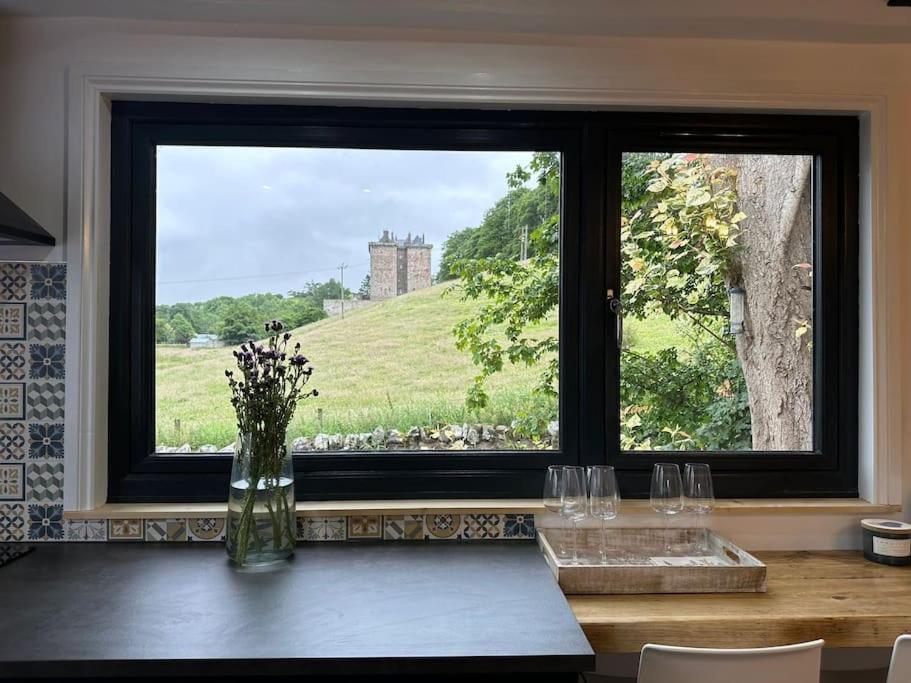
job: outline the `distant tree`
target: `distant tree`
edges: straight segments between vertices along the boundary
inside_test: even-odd
[[[368,272],[363,279],[357,294],[360,299],[369,299],[370,293],[371,277]]]
[[[452,233],[444,242],[437,281],[446,281],[461,277],[464,261],[496,258],[517,261],[524,255],[527,260],[544,252],[556,252],[558,241],[549,239],[535,239],[534,232],[552,221],[554,216],[559,213],[560,200],[559,187],[560,157],[555,153],[536,153],[526,168],[519,166],[507,176],[509,191],[485,215],[482,224]]]
[[[555,398],[558,376],[558,341],[556,336],[535,337],[524,333],[529,326],[543,321],[559,304],[559,210],[560,164],[558,155],[538,152],[526,168],[519,167],[506,178],[511,188],[523,188],[534,177],[535,188],[517,199],[517,212],[528,220],[535,214],[537,221],[529,231],[527,259],[518,261],[518,248],[512,249],[511,254],[459,259],[453,264],[454,274],[462,280],[455,289],[463,300],[479,301],[471,317],[458,323],[454,329],[457,348],[469,352],[478,370],[468,391],[466,405],[475,411],[488,405],[489,399],[485,384],[490,376],[502,370],[505,364],[533,366],[544,363],[534,393]]]
[[[285,324],[286,328],[296,328],[325,318],[327,315],[322,308],[318,308],[310,298],[290,298],[286,300],[281,313],[276,317]]]
[[[327,282],[319,283],[312,281],[306,284],[304,289],[289,292],[289,297],[306,298],[310,298],[317,307],[322,309],[324,299],[341,299],[343,290],[341,283],[333,278],[330,278]],[[349,289],[345,288],[345,298],[352,298],[352,293]]]
[[[155,326],[156,324],[156,343],[160,344],[169,343],[173,343],[175,338],[174,330],[168,321],[160,317],[156,317]]]
[[[236,301],[224,310],[222,318],[218,326],[218,335],[225,342],[231,344],[238,344],[253,338],[262,337],[261,325],[264,317],[255,310],[250,304]]]
[[[187,343],[196,334],[193,326],[183,313],[178,313],[170,320],[170,325],[173,331],[174,339],[177,343]]]

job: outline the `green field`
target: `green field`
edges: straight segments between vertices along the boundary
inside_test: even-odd
[[[455,349],[452,329],[455,323],[469,316],[477,302],[461,302],[455,294],[443,295],[452,285],[443,284],[395,298],[345,315],[326,319],[295,330],[294,337],[315,368],[310,387],[318,389],[321,396],[301,402],[291,429],[292,436],[337,433],[369,432],[377,426],[405,431],[414,426],[469,422],[509,424],[518,412],[537,400],[539,411],[551,408],[530,395],[539,371],[535,368],[508,366],[489,380],[490,407],[479,415],[464,410],[465,393],[476,370],[468,354]],[[235,439],[235,421],[223,370],[235,366],[230,348],[192,350],[178,347],[158,346],[156,358],[157,443],[170,446],[211,444],[221,448]],[[629,325],[633,349],[653,351],[679,341],[674,322],[660,317],[647,322],[632,321]],[[529,336],[551,335],[556,329],[556,315],[529,331]]]

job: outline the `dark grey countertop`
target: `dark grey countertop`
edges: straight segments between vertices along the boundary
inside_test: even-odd
[[[537,548],[531,542],[484,542],[472,544],[460,542],[347,544],[304,544],[288,565],[269,573],[240,573],[228,563],[222,545],[184,544],[49,544],[0,569],[0,676],[241,675],[248,673],[287,675],[537,672],[569,672],[593,669],[595,656]]]

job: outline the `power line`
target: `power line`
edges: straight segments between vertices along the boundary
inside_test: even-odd
[[[251,279],[261,279],[275,277],[283,277],[295,275],[307,275],[338,270],[336,266],[327,268],[305,271],[294,271],[278,273],[273,273],[227,277],[207,278],[185,280],[167,281],[159,281],[156,285],[162,285],[183,284],[213,282],[242,280]],[[365,261],[349,267],[357,267],[367,265],[370,261]]]
[[[344,305],[345,299],[344,276],[344,272],[349,266],[343,262],[338,267],[340,274],[341,313],[341,318],[344,319]]]

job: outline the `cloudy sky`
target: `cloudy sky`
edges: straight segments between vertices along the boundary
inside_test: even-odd
[[[456,152],[334,149],[163,146],[157,149],[157,302],[200,301],[222,295],[237,296],[254,292],[287,293],[311,280],[322,281],[338,276],[338,264],[346,262],[345,284],[355,291],[369,270],[368,242],[388,228],[402,238],[409,232],[423,234],[433,246],[433,271],[437,269],[444,239],[453,231],[480,223],[486,210],[507,192],[505,174],[531,158],[531,153],[501,152]]]

